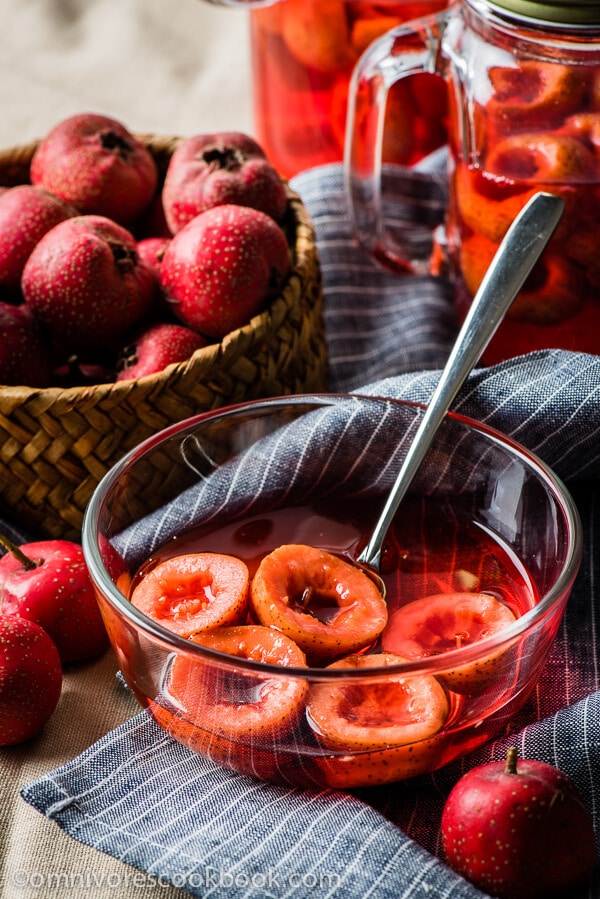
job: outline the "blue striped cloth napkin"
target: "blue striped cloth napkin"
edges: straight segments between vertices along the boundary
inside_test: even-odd
[[[472,373],[454,405],[458,411],[504,431],[536,453],[566,481],[578,505],[585,529],[585,558],[557,639],[536,691],[509,733],[432,775],[396,785],[347,793],[281,787],[264,783],[218,768],[171,739],[142,711],[71,762],[23,788],[22,797],[75,838],[199,897],[289,899],[387,899],[435,897],[474,899],[482,894],[446,867],[440,857],[439,820],[446,795],[463,772],[475,764],[504,757],[508,746],[517,744],[520,755],[542,759],[560,767],[576,781],[592,813],[597,831],[600,820],[600,604],[595,599],[600,573],[596,531],[600,521],[600,357],[555,350],[539,352]],[[305,172],[293,181],[315,222],[324,280],[332,391],[387,395],[428,402],[456,333],[449,286],[440,279],[389,274],[375,267],[353,241],[340,166],[329,166]],[[600,864],[592,885],[582,896],[600,896]]]

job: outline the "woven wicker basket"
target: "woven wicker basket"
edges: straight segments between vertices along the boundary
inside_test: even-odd
[[[325,390],[328,356],[322,316],[322,285],[313,225],[299,197],[288,188],[287,228],[292,251],[293,271],[281,294],[260,314],[243,327],[227,335],[222,342],[197,351],[188,361],[168,367],[162,373],[133,381],[63,389],[0,386],[0,512],[38,536],[79,539],[84,510],[97,483],[116,461],[142,440],[170,424],[203,411],[254,398]],[[0,151],[0,185],[11,186],[29,181],[29,165],[37,143]],[[142,135],[141,139],[152,151],[162,177],[178,138]]]

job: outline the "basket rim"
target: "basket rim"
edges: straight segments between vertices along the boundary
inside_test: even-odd
[[[195,364],[208,362],[214,356],[213,364],[223,355],[225,342],[232,343],[266,325],[273,309],[282,299],[285,292],[290,290],[294,279],[304,280],[307,267],[313,264],[317,255],[314,227],[298,193],[292,189],[286,179],[282,179],[287,193],[287,209],[286,216],[290,217],[289,231],[293,230],[294,238],[290,243],[292,268],[287,280],[276,297],[263,309],[242,326],[230,332],[220,340],[198,349],[187,359],[170,365],[158,372],[135,379],[92,383],[88,385],[35,387],[24,385],[0,385],[0,392],[4,398],[13,401],[28,400],[36,396],[43,396],[50,402],[60,402],[69,403],[98,392],[105,396],[118,397],[129,393],[134,385],[146,386],[159,385],[163,382],[167,383]],[[41,139],[35,139],[24,144],[0,150],[0,185],[2,181],[2,170],[10,165],[28,165]],[[182,136],[147,133],[132,133],[135,137],[151,150],[169,153],[183,140]]]

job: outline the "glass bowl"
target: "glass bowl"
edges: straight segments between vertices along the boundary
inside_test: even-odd
[[[377,397],[318,395],[255,401],[207,413],[169,427],[130,452],[101,480],[85,513],[82,543],[106,627],[124,679],[137,699],[173,737],[223,766],[265,780],[312,787],[353,788],[396,781],[434,770],[479,745],[507,726],[534,689],[556,634],[582,555],[581,524],[573,501],[557,477],[532,454],[499,433],[456,414],[449,413],[395,517],[382,550],[383,601],[372,577],[354,564],[380,512],[423,411],[418,404]],[[198,553],[242,559],[250,581],[250,607],[202,618],[224,588],[218,576],[192,588],[177,575],[183,557]],[[175,557],[176,572],[165,579],[149,605],[140,599],[151,572]]]

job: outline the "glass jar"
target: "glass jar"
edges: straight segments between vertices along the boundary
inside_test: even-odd
[[[597,353],[600,340],[600,2],[536,2],[532,0],[460,0],[437,18],[434,24],[411,31],[400,30],[390,46],[375,47],[357,75],[357,85],[389,85],[421,70],[435,71],[449,87],[449,203],[445,218],[444,248],[455,285],[456,309],[462,319],[496,249],[514,217],[537,190],[560,194],[565,199],[565,211],[554,236],[514,303],[483,358],[487,364],[533,350],[554,347]],[[394,245],[381,224],[379,208],[371,200],[380,196],[376,153],[366,154],[357,137],[348,157],[350,193],[361,238],[375,256],[394,261]],[[372,244],[374,233],[379,244],[376,253]]]

